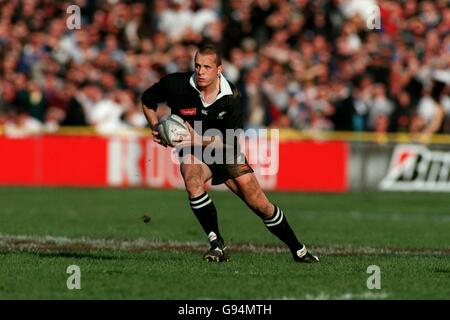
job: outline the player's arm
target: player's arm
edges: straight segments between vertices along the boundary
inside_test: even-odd
[[[159,103],[167,102],[168,91],[168,87],[167,80],[163,77],[160,81],[149,88],[144,92],[141,98],[143,110],[145,116],[152,130],[153,140],[157,143],[161,145],[166,146],[162,141],[159,136],[157,129],[157,127],[159,120],[156,113]]]
[[[190,124],[186,122],[190,135],[185,142],[193,145],[204,146],[210,146],[216,148],[235,148],[238,142],[236,136],[229,137],[223,135],[222,133],[217,135],[201,135],[197,134]],[[223,121],[223,127],[227,129],[231,129],[236,130],[243,128],[243,108],[240,95],[238,94],[232,98],[231,101],[228,114],[225,117]]]
[[[146,118],[151,127],[153,136],[153,140],[157,143],[166,146],[162,141],[159,136],[159,134],[157,128],[158,121],[159,121],[155,110],[147,108],[144,104],[143,107],[143,111]]]
[[[203,146],[205,147],[210,145],[215,147],[216,148],[222,148],[225,146],[221,135],[202,135],[196,132],[189,123],[190,122],[185,121],[185,125],[187,126],[189,133],[189,135],[184,138],[180,141],[184,144],[192,145],[197,146]]]

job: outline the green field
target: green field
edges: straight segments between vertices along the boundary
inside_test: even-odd
[[[185,192],[142,189],[102,189],[1,187],[0,192],[0,299],[296,299],[450,299],[450,198],[449,194],[415,193],[357,193],[335,194],[297,193],[269,193],[269,198],[281,207],[299,236],[321,259],[321,264],[307,265],[294,263],[285,247],[266,230],[262,222],[253,214],[230,192],[209,192],[219,211],[219,219],[232,259],[226,263],[209,263],[202,261],[201,256],[208,246],[204,235],[189,208]],[[81,271],[81,290],[68,290],[66,283],[69,276],[66,270],[69,265],[78,265]],[[381,289],[368,290],[367,285],[367,267],[377,265],[381,271]],[[151,218],[149,223],[142,222],[144,214]]]

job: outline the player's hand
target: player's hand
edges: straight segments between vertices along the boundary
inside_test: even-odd
[[[158,124],[154,124],[156,125],[152,125],[152,129],[153,141],[164,147],[167,147],[167,143],[166,145],[160,138],[159,133],[157,129]]]
[[[193,145],[201,145],[202,139],[200,135],[198,135],[189,123],[190,122],[185,121],[184,123],[188,129],[189,133],[188,135],[182,136],[180,138],[180,143],[182,146]]]

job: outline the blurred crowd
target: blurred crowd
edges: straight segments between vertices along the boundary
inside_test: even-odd
[[[148,125],[141,110],[140,95],[166,73],[192,71],[192,56],[201,42],[212,42],[221,48],[224,56],[224,74],[242,93],[245,110],[245,124],[247,128],[293,128],[318,131],[429,132],[450,133],[450,1],[446,0],[379,0],[155,0],[143,1],[87,0],[60,1],[46,0],[0,0],[0,124],[11,134],[24,132],[55,131],[61,126],[94,126],[100,132],[112,132],[125,128],[143,128]],[[80,29],[69,29],[77,11],[67,10],[73,4],[80,8]]]

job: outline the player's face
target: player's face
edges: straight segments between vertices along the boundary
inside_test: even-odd
[[[216,54],[208,54],[202,55],[197,53],[195,57],[195,66],[196,80],[198,87],[203,89],[215,85],[217,80],[219,79],[220,72],[222,71],[222,66],[217,66],[216,61]]]

